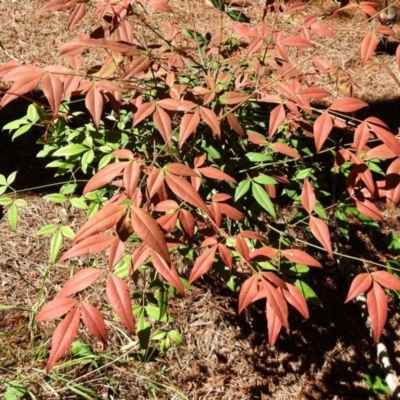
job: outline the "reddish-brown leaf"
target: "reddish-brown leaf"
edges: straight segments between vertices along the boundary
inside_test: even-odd
[[[156,109],[153,115],[153,120],[155,125],[157,129],[160,133],[165,143],[166,143],[169,147],[172,134],[171,120],[169,116],[162,108],[158,107],[156,107]]]
[[[267,271],[265,271],[261,273],[262,277],[266,279],[271,283],[272,283],[277,287],[281,288],[282,289],[286,289],[286,283],[273,272]]]
[[[360,199],[355,199],[356,207],[358,211],[367,216],[378,221],[382,221],[383,219],[381,212],[379,210],[373,203],[366,199],[358,200]]]
[[[221,213],[225,215],[234,220],[240,221],[244,219],[244,216],[240,211],[233,207],[227,204],[223,203],[218,203]]]
[[[128,163],[129,162],[118,162],[107,165],[96,173],[88,182],[85,186],[84,191],[83,189],[83,194],[87,194],[87,193],[95,190],[104,186],[112,180],[121,173]]]
[[[206,214],[211,217],[210,211],[208,209],[206,205],[200,196],[190,183],[183,178],[169,173],[165,174],[165,179],[169,187],[175,195],[192,205],[198,208]]]
[[[177,175],[186,176],[192,176],[197,177],[198,173],[189,167],[183,164],[179,163],[169,163],[164,167],[164,171]]]
[[[328,227],[326,223],[320,219],[310,216],[310,220],[309,224],[311,232],[312,232],[315,237],[321,244],[328,253],[331,258],[333,258],[332,246],[331,244],[330,235]]]
[[[130,161],[126,166],[123,173],[123,184],[129,198],[132,198],[133,194],[134,194],[140,179],[141,169],[139,164],[133,161]]]
[[[99,233],[99,234],[86,238],[66,252],[59,260],[59,263],[67,259],[84,255],[90,254],[94,254],[102,251],[109,247],[115,238],[116,237],[103,233]]]
[[[67,25],[67,27],[69,30],[71,29],[83,19],[86,14],[86,4],[82,3],[78,4],[76,4],[74,8],[71,12]]]
[[[78,302],[77,300],[68,298],[56,298],[45,305],[37,315],[35,321],[40,322],[54,319],[59,318],[68,313]]]
[[[386,202],[387,206],[392,207],[397,205],[400,200],[400,159],[396,158],[389,166],[386,173],[385,186]]]
[[[299,289],[295,286],[287,282],[286,283],[286,289],[283,289],[282,292],[287,302],[297,309],[304,318],[308,319],[309,317],[309,312],[307,304],[302,294]]]
[[[281,142],[277,142],[273,143],[270,143],[270,148],[271,148],[275,151],[290,157],[297,159],[301,158],[300,154],[294,149],[286,144]]]
[[[309,99],[321,99],[326,97],[331,96],[331,93],[326,90],[325,89],[313,86],[311,86],[301,90],[299,94]]]
[[[175,211],[176,212],[166,214],[158,218],[157,217],[157,222],[165,232],[169,233],[170,232],[176,227],[176,222],[178,218],[179,213]]]
[[[88,237],[107,230],[116,225],[121,218],[126,214],[127,206],[123,205],[118,205],[112,204],[103,207],[100,211],[87,221],[81,229],[77,233],[75,237],[71,243],[75,243],[84,239]]]
[[[124,159],[133,160],[134,156],[131,150],[125,149],[119,149],[114,151],[110,154],[116,158]]]
[[[99,125],[104,104],[104,97],[100,90],[96,86],[92,86],[87,93],[85,99],[85,105],[88,110],[92,116],[93,122],[96,128],[99,129]]]
[[[189,211],[185,210],[180,210],[179,212],[179,216],[180,226],[183,233],[189,238],[193,238],[194,234],[195,226],[195,220],[193,216]]]
[[[316,204],[316,197],[313,189],[308,179],[305,179],[304,182],[301,197],[301,201],[304,208],[309,214],[311,214]]]
[[[132,308],[129,289],[126,283],[120,278],[115,275],[110,273],[108,279],[107,278],[106,294],[110,304],[125,326],[130,333],[135,334],[135,325],[133,317]]]
[[[366,34],[362,41],[361,46],[361,63],[362,67],[366,65],[366,63],[370,60],[376,49],[379,43],[379,39],[377,37],[374,33],[371,32]]]
[[[54,113],[58,113],[62,97],[63,87],[62,83],[59,77],[51,73],[49,73],[44,75],[41,83],[42,85],[42,89]]]
[[[202,175],[212,179],[217,179],[234,183],[235,184],[238,182],[233,178],[227,174],[216,168],[212,167],[201,167],[203,168],[198,168],[198,171],[200,171]]]
[[[279,42],[287,46],[294,47],[313,47],[313,44],[309,41],[305,39],[298,36],[289,36]]]
[[[295,249],[287,249],[282,251],[282,254],[288,259],[293,262],[298,264],[302,264],[313,267],[317,267],[322,268],[322,265],[314,258],[305,252],[301,250]]]
[[[367,107],[368,107],[368,103],[365,102],[356,98],[345,98],[337,100],[327,109],[342,112],[349,113],[357,111],[362,108]]]
[[[239,120],[237,116],[233,113],[231,112],[227,114],[226,119],[229,125],[233,130],[235,132],[240,136],[243,137],[245,136],[245,131],[241,125]]]
[[[278,104],[270,113],[269,122],[269,136],[270,140],[274,136],[278,129],[285,119],[286,115],[285,110],[282,104]]]
[[[384,327],[387,317],[388,304],[386,295],[384,291],[381,286],[377,282],[373,282],[371,289],[367,293],[367,307],[368,311],[371,321],[372,328],[373,338],[375,344],[378,342]]]
[[[315,122],[313,127],[315,144],[317,152],[319,152],[325,142],[331,131],[333,127],[333,121],[331,117],[327,111],[325,111],[317,118]]]
[[[150,115],[154,113],[156,107],[154,103],[144,103],[139,106],[137,111],[134,115],[134,120],[133,127],[134,127],[140,122],[146,118]]]
[[[376,158],[385,160],[395,158],[396,154],[385,144],[381,144],[367,151],[365,155],[364,159],[369,159]]]
[[[68,350],[73,341],[77,335],[79,326],[80,316],[79,308],[76,307],[69,312],[63,320],[59,324],[55,330],[53,334],[50,353],[46,368],[47,374],[57,362]]]
[[[257,294],[258,290],[258,274],[255,274],[249,278],[242,284],[239,296],[238,309],[239,314],[251,303],[253,302]]]
[[[354,136],[353,147],[355,148],[355,152],[357,153],[361,151],[363,149],[367,142],[370,136],[370,132],[368,127],[364,120],[357,127],[355,131]]]
[[[221,97],[220,95],[220,101],[222,104],[231,105],[235,105],[240,104],[246,102],[249,98],[250,100],[251,96],[245,93],[243,93],[232,91],[227,91],[229,92],[225,92]]]
[[[232,270],[233,266],[232,260],[232,256],[231,252],[224,244],[220,243],[218,245],[218,249],[221,259],[227,267],[231,270]]]
[[[379,283],[379,284],[385,288],[391,289],[394,290],[400,290],[400,280],[392,274],[386,271],[376,271],[371,274],[374,280]]]
[[[275,310],[271,305],[269,301],[267,301],[266,306],[266,314],[268,330],[268,342],[270,346],[274,346],[275,343],[278,337],[282,327],[282,323]]]
[[[187,113],[183,116],[180,124],[179,141],[179,147],[181,148],[185,142],[186,142],[189,137],[197,128],[200,122],[200,115],[198,110],[196,110],[193,114],[191,113]]]
[[[277,254],[278,250],[269,246],[265,246],[254,250],[249,253],[249,258],[253,260],[261,258],[261,259],[265,259],[265,257],[269,259],[273,259]]]
[[[84,302],[80,304],[81,317],[84,324],[92,334],[105,344],[107,344],[108,337],[103,317],[99,310],[91,304]]]
[[[359,295],[366,292],[370,289],[373,282],[371,275],[367,273],[361,273],[356,276],[353,280],[351,285],[347,296],[345,300],[345,303],[353,299]]]
[[[247,261],[250,259],[249,256],[250,251],[246,242],[244,238],[240,235],[239,234],[236,238],[236,249],[243,258]]]
[[[115,265],[121,260],[124,254],[126,246],[125,242],[121,240],[119,236],[116,236],[111,244],[108,256],[108,266],[111,271]]]
[[[209,271],[214,261],[215,256],[218,245],[214,245],[214,246],[203,252],[200,256],[196,258],[189,279],[189,283],[191,284],[200,277]]]
[[[59,298],[63,297],[67,297],[85,289],[96,281],[104,272],[104,271],[97,268],[86,268],[79,271],[72,277],[67,281],[58,295]]]
[[[212,201],[215,202],[224,202],[231,199],[233,197],[225,193],[217,193],[213,195],[212,196]]]
[[[127,43],[119,41],[107,39],[97,39],[91,38],[87,36],[81,36],[75,41],[79,44],[103,48],[113,52],[115,52],[131,56],[139,56],[139,49],[134,45]]]
[[[167,282],[176,288],[181,295],[185,297],[185,291],[182,283],[179,276],[178,272],[173,264],[168,265],[165,260],[161,258],[159,254],[152,252],[151,256],[152,262],[154,267]]]
[[[172,13],[172,10],[170,6],[163,0],[149,0],[148,4],[153,8],[158,11],[162,11],[170,13]]]
[[[165,241],[164,235],[161,230],[157,222],[151,217],[141,208],[131,207],[131,222],[134,230],[141,240],[148,245],[151,249],[157,253],[168,263],[170,263],[169,251]]]
[[[366,121],[368,125],[380,140],[388,146],[397,156],[398,157],[400,157],[400,143],[393,134],[378,124],[379,120],[376,121],[370,117],[365,120]]]
[[[282,293],[280,288],[277,288],[268,281],[264,279],[259,282],[260,287],[259,291],[265,293],[265,297],[267,298],[267,302],[274,310],[277,316],[284,327],[287,331],[289,329],[288,318],[288,308],[287,303]]]
[[[147,181],[147,187],[148,195],[150,199],[157,193],[162,186],[164,182],[164,173],[163,169],[153,168],[148,176]]]
[[[144,243],[141,244],[134,252],[132,255],[131,260],[131,271],[132,273],[145,263],[145,262],[150,256],[150,250],[148,246]]]
[[[204,121],[211,129],[214,134],[215,134],[219,137],[221,136],[220,123],[218,118],[214,112],[214,111],[208,108],[204,107],[200,107],[200,115],[201,117]]]
[[[179,209],[179,206],[177,202],[173,200],[164,200],[166,201],[162,201],[159,203],[154,207],[154,211],[159,212],[167,212],[173,210]]]
[[[146,56],[139,56],[132,61],[128,67],[125,74],[123,78],[125,80],[127,80],[149,69],[150,65],[150,61],[148,57]],[[136,121],[135,124],[136,126]]]

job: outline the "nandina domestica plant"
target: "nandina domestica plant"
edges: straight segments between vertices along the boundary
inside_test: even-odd
[[[375,200],[381,198],[391,207],[400,201],[400,143],[385,122],[371,115],[360,121],[353,115],[369,105],[364,101],[350,96],[332,99],[332,93],[306,72],[306,65],[319,77],[339,75],[339,71],[315,49],[314,38],[329,40],[321,49],[326,49],[341,38],[314,15],[298,14],[307,8],[303,3],[282,4],[286,12],[302,19],[295,33],[286,26],[244,23],[245,8],[233,13],[220,1],[213,1],[225,22],[217,32],[205,33],[184,29],[168,20],[150,45],[134,30],[133,22],[148,27],[143,7],[170,14],[172,10],[165,0],[137,1],[107,1],[96,7],[96,14],[103,25],[90,34],[78,34],[75,40],[60,47],[60,55],[66,60],[65,65],[36,66],[10,61],[0,67],[0,78],[13,84],[1,99],[1,107],[40,85],[49,104],[49,110],[37,107],[45,127],[44,152],[58,159],[51,163],[61,173],[78,168],[93,175],[84,187],[82,201],[88,204],[90,217],[74,237],[71,248],[61,256],[60,261],[108,250],[108,268],[83,268],[70,278],[54,300],[46,304],[37,315],[37,322],[63,317],[53,335],[47,371],[51,370],[67,351],[78,333],[80,321],[103,343],[107,343],[107,329],[100,311],[90,303],[72,297],[106,276],[106,296],[112,308],[132,335],[148,328],[143,318],[151,316],[140,309],[135,326],[130,285],[145,270],[157,275],[159,295],[168,295],[168,290],[184,297],[186,288],[213,269],[220,273],[230,289],[238,295],[239,314],[255,301],[264,300],[270,346],[276,343],[283,327],[289,333],[289,311],[291,305],[305,318],[310,317],[307,302],[312,303],[318,298],[308,281],[312,271],[323,267],[321,252],[327,253],[325,260],[346,256],[335,251],[333,237],[348,237],[348,218],[359,218],[372,224],[383,219]],[[400,280],[381,265],[366,262],[365,272],[342,271],[352,282],[345,302],[365,293],[374,343],[379,342],[387,317],[388,303],[385,289],[400,290]],[[80,129],[66,126],[64,112],[69,110],[62,101],[74,96],[82,96],[93,121]],[[84,18],[90,1],[49,0],[38,13],[70,10],[69,29]],[[378,23],[365,36],[361,44],[360,61],[363,67],[373,56],[381,35],[390,35],[390,27]],[[379,12],[370,2],[350,3],[369,20]],[[85,67],[85,56],[92,49],[105,56],[99,65]],[[277,223],[284,208],[291,206],[294,211],[283,227]],[[182,270],[175,260],[186,259],[191,262],[190,271]],[[280,16],[280,6],[267,9],[268,13]],[[294,235],[291,230],[300,228],[301,234]],[[103,110],[106,104],[110,106],[106,117]]]

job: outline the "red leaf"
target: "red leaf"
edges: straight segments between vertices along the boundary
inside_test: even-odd
[[[219,137],[221,136],[220,123],[218,118],[214,112],[214,111],[208,108],[204,107],[200,107],[200,113],[201,117],[205,122],[211,129],[214,134],[215,134]]]
[[[77,300],[68,298],[56,298],[45,305],[41,310],[36,317],[36,321],[39,322],[55,319],[61,317],[70,311],[78,302]]]
[[[144,56],[140,56],[136,58],[129,64],[129,65],[123,77],[123,80],[127,80],[149,69],[150,65],[150,61],[148,57]],[[134,125],[138,123],[135,121]],[[151,103],[145,103],[148,104],[153,104]],[[135,120],[136,120],[136,114],[135,116]],[[151,111],[150,114],[152,113]]]
[[[370,132],[368,127],[364,120],[357,127],[355,131],[354,136],[353,146],[355,149],[356,153],[360,152],[363,149],[367,142],[370,136]]]
[[[58,295],[59,298],[63,297],[67,297],[85,289],[92,284],[102,275],[104,271],[97,268],[86,268],[79,271],[72,277],[67,281]]]
[[[55,330],[53,334],[50,353],[46,368],[46,372],[48,373],[56,363],[68,350],[73,341],[77,335],[79,326],[80,316],[78,306],[76,308],[70,311],[63,320],[59,324]]]
[[[361,200],[357,199],[355,199],[356,207],[358,211],[367,216],[378,221],[382,221],[383,219],[381,212],[379,210],[373,203],[366,199]]]
[[[111,204],[103,207],[100,211],[87,221],[81,229],[77,233],[75,237],[71,243],[75,243],[84,239],[87,237],[92,236],[100,232],[104,232],[117,224],[120,219],[126,214],[127,206]]]
[[[179,148],[181,148],[185,142],[186,142],[189,137],[197,128],[200,122],[200,115],[198,111],[196,109],[195,113],[191,114],[192,113],[186,113],[182,118],[181,125],[180,123],[179,144]]]
[[[303,251],[296,249],[287,249],[282,251],[282,254],[288,259],[293,262],[298,264],[302,264],[313,267],[317,267],[322,268],[322,266],[318,261],[308,254]]]
[[[189,211],[185,210],[180,210],[179,215],[180,226],[182,231],[187,237],[191,238],[194,236],[195,224],[195,220],[193,216]]]
[[[90,254],[94,254],[102,251],[111,245],[115,238],[116,237],[103,233],[102,233],[86,238],[66,252],[59,260],[59,263],[63,261],[70,258]]]
[[[122,279],[113,274],[109,274],[107,281],[106,292],[107,297],[111,306],[116,313],[129,331],[133,334],[135,333],[135,325],[133,317],[131,301],[130,297],[130,293],[127,285]]]
[[[333,258],[332,246],[331,244],[330,235],[328,227],[325,222],[320,219],[310,216],[310,220],[309,224],[311,232],[312,232],[315,237],[327,251],[330,257]]]
[[[238,135],[242,137],[245,136],[245,132],[239,121],[239,120],[235,114],[231,112],[227,114],[226,119],[229,125]]]
[[[364,159],[368,159],[377,158],[385,160],[395,158],[396,154],[385,144],[381,144],[367,151],[366,155],[365,155]]]
[[[317,152],[319,152],[325,142],[331,131],[333,127],[333,121],[331,117],[327,111],[325,111],[317,118],[315,122],[313,127],[315,144]]]
[[[387,206],[391,207],[392,206],[396,206],[400,200],[400,159],[396,158],[389,166],[386,173],[386,188],[385,192],[386,196],[386,202]]]
[[[83,19],[86,13],[86,4],[80,3],[82,4],[76,4],[74,8],[71,12],[67,25],[67,29],[71,29]]]
[[[275,142],[270,144],[270,149],[271,147],[275,151],[293,158],[297,159],[301,158],[300,154],[294,149],[291,147],[284,143],[279,142]]]
[[[233,91],[229,92],[230,91],[226,92],[221,96],[220,97],[220,101],[222,104],[231,105],[235,105],[243,103],[247,101],[247,100],[251,98],[251,96],[245,93],[241,93]]]
[[[134,116],[134,120],[133,127],[134,127],[140,122],[146,118],[150,115],[154,113],[156,107],[154,103],[142,103],[138,108],[138,109]]]
[[[148,195],[150,199],[157,193],[162,186],[164,182],[164,173],[163,169],[153,168],[148,176],[147,181],[147,187]]]
[[[365,102],[361,100],[354,98],[345,98],[337,100],[327,109],[342,112],[349,113],[357,111],[362,108],[367,107],[368,107],[368,103]]]
[[[270,140],[274,136],[278,129],[285,119],[286,115],[285,110],[282,104],[278,104],[270,113],[269,122],[269,136]]]
[[[86,95],[85,101],[85,105],[92,117],[95,127],[99,130],[99,125],[104,104],[104,96],[96,86],[92,86],[89,90]]]
[[[108,165],[103,168],[96,173],[88,182],[85,186],[83,193],[84,195],[99,188],[104,186],[112,180],[121,173],[128,163],[129,162],[117,162]]]
[[[129,198],[133,198],[132,197],[136,189],[139,182],[141,171],[140,165],[134,161],[130,161],[126,166],[124,170],[123,177],[123,183]]]
[[[386,271],[376,271],[371,274],[374,280],[379,283],[379,284],[385,288],[391,289],[394,290],[400,290],[400,280],[392,274]]]
[[[197,170],[201,172],[201,174],[209,178],[213,179],[217,179],[227,181],[236,184],[237,182],[236,180],[227,174],[216,168],[212,167],[204,167],[202,168],[198,168]]]
[[[243,237],[240,235],[239,234],[236,238],[236,249],[243,258],[247,261],[251,258],[248,257],[250,252],[247,244]]]
[[[249,253],[249,258],[253,260],[255,259],[264,258],[272,259],[277,255],[278,251],[277,249],[267,246],[265,246],[254,250]]]
[[[376,49],[379,43],[379,39],[377,37],[374,33],[367,33],[363,39],[361,45],[361,64],[363,68],[369,60],[370,60]]]
[[[255,297],[256,297],[258,290],[258,274],[255,274],[249,278],[242,284],[241,289],[239,296],[238,309],[239,314],[251,303],[253,302]]]
[[[368,125],[380,140],[388,146],[397,156],[398,157],[400,157],[400,143],[392,133],[377,124],[379,121],[378,119],[375,124],[375,119],[369,118],[368,117],[365,121],[369,124]]]
[[[107,339],[108,337],[103,317],[97,308],[90,304],[85,302],[80,303],[81,313],[82,320],[84,324],[92,334],[105,344],[107,344]]]
[[[308,319],[309,317],[309,312],[307,304],[304,298],[299,289],[295,286],[287,282],[286,281],[286,285],[287,289],[283,289],[282,292],[287,302],[297,309],[304,318]]]
[[[316,197],[313,189],[310,183],[306,178],[304,181],[301,197],[301,201],[304,208],[309,214],[311,214],[316,204]]]
[[[133,155],[132,151],[131,151],[127,149],[119,149],[112,152],[111,155],[117,158],[132,160],[133,160],[134,155]]]
[[[54,74],[49,73],[45,74],[42,80],[42,89],[54,113],[58,113],[62,97],[63,86],[59,77]]]
[[[142,209],[134,207],[132,207],[131,212],[131,220],[132,226],[134,230],[141,240],[148,245],[151,249],[157,253],[168,263],[170,263],[169,251],[165,241],[164,235],[161,230],[157,222],[151,217]]]
[[[108,257],[109,261],[108,266],[111,271],[115,265],[121,260],[124,254],[126,246],[124,241],[121,241],[120,237],[115,237],[113,242],[111,244]]]
[[[163,278],[170,284],[175,287],[182,296],[185,296],[184,288],[179,276],[174,265],[172,263],[169,267],[163,258],[162,259],[158,253],[152,252],[151,256],[152,262],[154,267]]]
[[[225,193],[217,193],[214,195],[212,195],[212,201],[215,202],[223,202],[231,199],[233,197]]]
[[[300,95],[309,99],[321,99],[326,97],[331,96],[331,93],[326,90],[325,89],[313,86],[310,86],[300,91]]]
[[[297,36],[289,36],[279,42],[287,46],[294,47],[313,47],[313,44],[307,40]]]
[[[353,280],[351,285],[347,296],[344,303],[345,303],[353,299],[359,295],[366,292],[370,289],[373,282],[372,279],[371,275],[367,273],[361,273],[356,276]]]
[[[227,267],[228,267],[231,271],[233,266],[232,261],[232,255],[230,250],[223,244],[219,243],[218,245],[218,249],[221,259]]]
[[[167,145],[168,146],[170,146],[170,142],[172,135],[171,120],[169,116],[162,108],[158,107],[157,107],[153,115],[153,120],[155,125],[157,129],[160,133],[164,141]]]
[[[272,307],[280,321],[286,330],[290,329],[289,328],[288,319],[288,307],[280,288],[279,290],[266,280],[262,280],[260,283],[260,291],[264,292],[267,298],[267,303]]]
[[[131,268],[132,272],[136,271],[139,267],[143,265],[150,255],[150,250],[146,244],[142,243],[134,252],[132,255],[131,260]]]
[[[274,346],[275,343],[279,335],[280,331],[282,327],[282,323],[279,318],[275,310],[270,304],[267,300],[266,307],[266,314],[268,329],[268,342],[270,346]]]
[[[234,220],[240,221],[244,219],[244,215],[239,211],[235,208],[227,204],[223,203],[218,203],[218,206],[222,214],[223,214]]]
[[[242,236],[250,239],[259,241],[263,242],[267,241],[265,239],[260,233],[248,230],[245,230],[240,233],[241,237]]]
[[[189,279],[189,283],[192,284],[196,280],[207,272],[211,267],[214,261],[215,256],[218,245],[214,245],[214,246],[210,248],[204,252],[198,257],[196,259],[191,272]]]
[[[179,213],[175,211],[175,212],[167,214],[164,215],[158,218],[157,217],[157,222],[165,232],[169,233],[170,232],[176,227],[176,222],[178,218]]]
[[[371,321],[373,337],[375,345],[378,342],[384,327],[387,317],[388,304],[386,295],[384,291],[379,284],[374,281],[372,287],[367,293],[367,306]]]
[[[149,0],[149,5],[158,11],[162,11],[170,13],[172,13],[172,10],[170,6],[163,0]]]
[[[199,176],[197,172],[185,165],[180,163],[169,163],[164,167],[164,171],[177,175],[186,176],[192,176],[197,177]]]
[[[182,178],[169,173],[165,174],[165,179],[169,187],[175,195],[192,205],[198,208],[206,214],[211,217],[210,211],[208,209],[206,205],[200,196],[189,182]]]
[[[286,289],[286,283],[274,273],[269,271],[265,271],[261,273],[262,277],[266,279],[271,283],[272,283],[277,287],[278,287],[282,289]]]

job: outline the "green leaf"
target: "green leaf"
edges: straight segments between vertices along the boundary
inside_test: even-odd
[[[183,338],[181,334],[177,331],[175,330],[171,330],[168,334],[169,338],[173,341],[178,345],[181,345],[183,342]]]
[[[207,41],[206,40],[205,37],[201,34],[193,30],[182,29],[182,34],[187,37],[196,41],[197,42],[203,43]]]
[[[0,175],[0,185],[3,186],[7,186],[7,181],[5,176],[1,174]]]
[[[261,184],[274,185],[278,183],[275,179],[271,177],[261,173],[260,175],[252,179],[255,182]]]
[[[6,192],[7,188],[7,186],[0,186],[0,195],[4,194]]]
[[[236,188],[234,197],[234,201],[236,202],[247,193],[250,187],[251,181],[246,179],[240,182],[239,183]]]
[[[14,182],[16,177],[17,171],[14,171],[14,172],[10,174],[7,178],[7,186],[9,186]]]
[[[165,322],[174,322],[174,318],[173,318],[167,314],[164,315],[162,319],[159,319],[160,311],[160,310],[158,307],[154,306],[145,306],[146,312],[149,317],[156,321]]]
[[[58,257],[59,252],[62,246],[62,239],[63,241],[62,235],[60,230],[57,230],[51,240],[50,247],[50,261],[53,265],[55,263]]]
[[[62,226],[61,228],[61,232],[63,236],[69,238],[69,239],[73,239],[75,235],[72,229],[68,226]]]
[[[94,160],[94,151],[91,149],[90,149],[83,154],[81,162],[82,166],[82,171],[85,173],[87,173],[87,168],[90,163]]]
[[[168,300],[168,291],[164,290],[164,288],[161,288],[158,293],[157,300],[158,307],[160,311],[159,315],[157,319],[157,320],[161,320],[165,317],[167,308]]]
[[[232,20],[243,23],[249,23],[250,21],[250,20],[244,13],[237,10],[231,10],[227,12],[227,14]]]
[[[299,170],[296,174],[295,179],[299,180],[303,180],[311,176],[314,171],[313,168],[305,168],[307,169]]]
[[[23,125],[13,134],[12,139],[13,140],[27,132],[31,129],[33,125],[31,124],[25,124],[27,125]]]
[[[40,119],[40,116],[38,112],[37,107],[35,104],[30,104],[28,107],[27,112],[27,116],[30,122],[34,124],[35,123]]]
[[[103,156],[99,163],[98,167],[98,171],[99,170],[103,168],[111,162],[112,158],[113,158],[111,154],[106,154],[108,155]]]
[[[59,227],[58,225],[54,224],[48,224],[39,230],[36,234],[39,235],[51,234],[55,232]]]
[[[71,156],[75,155],[80,154],[88,150],[88,148],[87,147],[80,144],[72,144],[63,147],[56,151],[53,155],[54,156]]]
[[[18,199],[14,201],[16,202],[15,203],[17,207],[24,207],[28,205],[28,202],[26,200],[22,199]]]
[[[43,199],[50,201],[54,203],[62,203],[68,200],[69,199],[65,196],[59,193],[53,193],[55,194],[51,194],[43,196]]]
[[[76,358],[82,358],[86,357],[93,356],[93,352],[92,352],[90,347],[87,343],[80,341],[74,341],[71,346],[71,352],[73,357]]]
[[[274,208],[273,204],[269,196],[262,186],[254,182],[252,182],[252,192],[254,197],[259,205],[265,209],[271,216],[276,217],[275,209]]]
[[[18,382],[12,382],[10,386],[9,385],[4,395],[4,400],[16,400],[21,399],[26,395],[27,391],[25,387],[21,384]]]
[[[153,340],[158,341],[164,340],[167,335],[167,331],[166,331],[162,329],[158,329],[149,337]]]
[[[317,306],[323,308],[323,306],[321,302],[314,291],[308,284],[301,280],[295,280],[294,284],[302,293],[307,302],[309,302],[309,303]]]
[[[5,197],[0,199],[0,205],[5,206],[11,205],[13,202],[13,200],[12,199],[8,197]]]
[[[386,396],[391,394],[390,388],[388,386],[386,382],[381,375],[383,374],[380,368],[376,366],[368,368],[364,375],[364,380],[367,386],[375,395],[382,396]]]
[[[3,125],[3,130],[15,130],[19,128],[22,125],[28,123],[26,115],[25,117],[10,122],[4,126]]]
[[[88,205],[86,203],[83,198],[71,198],[70,201],[73,207],[80,209],[88,209]]]
[[[272,157],[268,154],[260,153],[250,152],[245,154],[245,156],[252,162],[260,162],[271,161],[272,159]]]
[[[14,202],[10,207],[8,211],[8,219],[10,226],[13,231],[16,231],[17,227],[18,219],[18,209]]]

